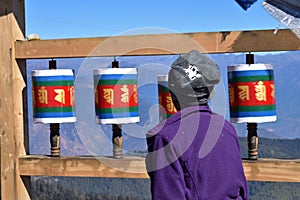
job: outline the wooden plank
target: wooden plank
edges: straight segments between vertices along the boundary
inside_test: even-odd
[[[245,160],[243,161],[243,165],[247,180],[256,181],[260,181],[283,182],[300,182],[300,159],[293,160],[271,159],[260,159],[256,161]]]
[[[15,55],[17,59],[31,59],[54,58],[70,58],[94,56],[130,56],[153,55],[160,55],[179,54],[186,53],[193,49],[197,49],[201,52],[208,53],[221,53],[244,52],[280,51],[300,50],[300,40],[289,30],[279,30],[277,34],[274,34],[274,30],[255,30],[251,31],[239,31],[217,32],[205,32],[178,34],[161,34],[126,36],[103,37],[95,38],[87,38],[47,40],[21,41],[15,41],[15,48],[16,50]]]
[[[145,162],[144,158],[140,157],[125,157],[121,159],[117,159],[108,157],[77,157],[73,156],[61,157],[51,157],[47,156],[29,155],[31,156],[19,157],[19,169],[21,175],[29,176],[65,176],[88,177],[100,177],[123,178],[146,178],[148,177],[147,173],[145,169]]]
[[[29,156],[24,156],[19,158],[19,166],[20,174],[26,176],[30,175],[35,176],[67,176],[90,177],[100,177],[123,178],[148,178],[145,166],[145,159],[142,157],[125,157],[122,159],[117,159],[106,157],[77,157],[73,156],[63,157],[52,157],[36,155],[31,155]],[[243,160],[243,166],[245,171],[246,177],[248,181],[262,181],[285,182],[300,182],[300,160],[298,159],[293,160],[271,159],[258,159],[257,161]]]
[[[26,62],[21,60],[17,63],[14,55],[14,41],[24,39],[25,25],[24,4],[24,0],[3,0],[0,4],[0,25],[1,29],[0,34],[0,78],[0,106],[1,110],[0,117],[1,149],[1,199],[21,199],[23,200],[30,199],[26,186],[19,175],[17,166],[19,155],[26,155],[26,148],[24,145],[24,130],[28,126],[24,125],[24,114],[26,117],[27,113],[23,113],[23,108],[27,109],[27,106],[23,107],[22,98],[26,99],[28,97],[22,93],[25,86],[25,82],[23,76],[26,69]]]

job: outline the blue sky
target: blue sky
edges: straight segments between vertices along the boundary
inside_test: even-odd
[[[259,0],[245,12],[234,0],[189,0],[181,1],[159,0],[143,1],[131,0],[127,1],[121,0],[88,0],[84,1],[74,0],[53,0],[49,1],[25,0],[26,35],[34,33],[38,34],[41,39],[77,38],[123,35],[138,33],[175,32],[181,33],[221,31],[276,29],[279,24],[277,20],[270,15],[261,5],[264,0]],[[94,120],[94,115],[90,115],[94,108],[89,106],[89,110],[78,106],[77,109],[78,118],[84,116],[80,111],[88,113],[90,118],[86,117],[87,125],[82,128],[80,123],[76,123],[78,134],[85,146],[87,146],[91,152],[99,152],[90,145],[91,139],[95,143],[95,147],[99,147],[103,140],[98,133],[102,131]],[[93,68],[100,67],[107,67],[111,62],[113,58],[102,58],[105,60],[92,60],[87,59],[80,67],[77,74],[77,78],[81,76],[84,77],[86,72],[90,73],[90,69],[86,65],[93,61],[99,63]],[[152,123],[145,125],[139,125],[133,124],[133,131],[130,133],[143,133],[137,130],[149,128]],[[149,69],[154,69],[148,65],[141,65],[141,68],[147,73]],[[86,132],[87,128],[95,128],[88,134],[97,134],[87,137]],[[92,87],[89,91],[92,97],[87,99],[93,104]],[[150,109],[148,115],[157,116]],[[76,105],[86,105],[80,103],[77,98]],[[38,65],[47,68],[47,61],[45,61],[46,65]],[[58,66],[65,61],[58,61]],[[110,140],[106,145],[111,147]],[[73,63],[65,66],[71,66],[75,63]],[[141,136],[131,135],[137,138]],[[280,134],[285,134],[281,130]],[[80,92],[76,94],[79,97]],[[298,123],[295,119],[293,122]],[[85,84],[89,86],[92,84]]]
[[[59,0],[44,1],[30,0],[25,0],[26,34],[36,33],[43,39],[73,38],[111,36],[123,34],[133,30],[154,27],[162,32],[177,32],[181,33],[196,32],[224,31],[229,30],[247,30],[276,29],[279,24],[261,5],[264,0],[259,0],[246,11],[241,8],[234,0],[188,0],[184,1],[156,0],[147,1],[133,0],[126,1],[122,0],[89,0],[85,1],[73,0],[67,0],[63,1]],[[145,29],[146,33],[150,29]]]

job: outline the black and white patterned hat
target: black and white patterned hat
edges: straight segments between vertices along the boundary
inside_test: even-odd
[[[180,104],[180,108],[175,105],[177,109],[189,106],[200,105],[205,104],[208,102],[210,94],[216,84],[218,84],[221,78],[219,69],[216,63],[215,63],[207,56],[198,52],[197,50],[193,50],[187,54],[182,55],[174,61],[169,72],[168,81],[168,86],[171,92],[172,98],[175,102]]]

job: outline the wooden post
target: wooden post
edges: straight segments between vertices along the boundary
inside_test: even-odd
[[[257,127],[257,123],[247,123],[247,127],[248,133],[247,137],[248,143],[248,159],[253,160],[257,160],[258,158],[258,142]],[[246,54],[246,64],[254,64],[254,55],[249,53],[250,54]]]
[[[25,23],[24,0],[2,0],[0,4],[0,25],[1,29],[0,34],[0,89],[0,126],[1,150],[0,154],[1,162],[1,199],[6,200],[30,199],[26,186],[29,186],[29,177],[19,177],[18,159],[21,155],[25,155],[28,151],[28,143],[27,100],[27,92],[24,90],[26,82],[26,64],[25,60],[20,60],[16,61],[15,56],[14,42],[17,40],[24,40]]]
[[[113,157],[116,158],[122,158],[122,128],[121,124],[113,124],[112,126],[113,136],[112,134],[113,151]]]

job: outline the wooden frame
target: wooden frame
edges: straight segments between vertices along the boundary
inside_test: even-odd
[[[179,34],[170,34],[148,35],[126,36],[95,38],[62,39],[54,40],[15,41],[16,54],[16,58],[21,59],[65,58],[87,57],[98,56],[134,56],[157,55],[165,55],[186,53],[192,49],[197,49],[203,52],[210,53],[227,53],[257,51],[277,51],[300,50],[300,40],[289,30],[280,30],[276,36],[273,30],[256,30],[252,31],[218,32]],[[34,175],[37,176],[84,176],[88,177],[92,176],[128,178],[147,178],[148,176],[145,170],[145,163],[144,158],[132,157],[127,157],[121,160],[105,157],[67,157],[53,158],[45,156],[35,155],[23,156],[19,158],[19,166],[20,174],[26,176]],[[300,177],[294,174],[300,170],[300,163],[299,159],[291,160],[265,159],[260,159],[257,161],[244,160],[243,163],[247,179],[257,181],[300,182]],[[106,166],[105,163],[109,163],[113,166],[127,166],[132,172],[119,171],[117,168]]]
[[[25,41],[24,36],[25,25],[24,12],[24,0],[2,0],[0,6],[0,37],[0,70],[0,106],[1,110],[0,117],[0,138],[1,144],[0,148],[1,170],[1,199],[30,199],[27,188],[30,176],[69,176],[139,178],[147,178],[144,158],[134,157],[126,157],[122,159],[117,159],[105,157],[59,157],[55,158],[39,155],[28,155],[28,127],[27,94],[25,86],[26,78],[26,59],[70,58],[100,56],[130,56],[165,55],[186,53],[193,48],[205,53],[226,53],[300,50],[300,40],[289,30],[279,30],[276,35],[273,30],[237,31],[198,33],[145,35],[67,39]],[[271,159],[259,159],[255,161],[243,160],[247,180],[262,181],[300,182],[300,159],[291,160]]]
[[[166,34],[148,35],[126,36],[91,38],[63,39],[53,40],[15,41],[15,55],[17,59],[32,59],[55,58],[70,58],[96,56],[131,56],[154,55],[160,55],[179,54],[186,53],[193,49],[198,49],[200,52],[213,53],[256,52],[271,51],[283,51],[300,50],[300,40],[289,30],[279,30],[277,34],[274,34],[274,30],[259,30],[255,31],[244,31],[222,32],[210,32],[179,34]]]

